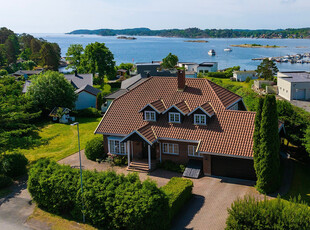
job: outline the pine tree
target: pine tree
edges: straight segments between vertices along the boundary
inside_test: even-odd
[[[263,193],[269,193],[273,192],[278,188],[280,183],[279,170],[280,165],[279,154],[280,148],[278,128],[278,117],[276,104],[276,100],[274,95],[267,95],[264,101],[262,110],[262,114],[260,132],[260,141],[258,158],[259,160],[257,167],[257,181],[256,186],[258,190]]]
[[[253,136],[253,149],[254,163],[254,167],[257,174],[259,170],[259,163],[260,159],[259,155],[260,149],[260,131],[262,115],[262,109],[264,101],[264,99],[263,98],[259,98],[256,110],[255,122],[255,126]]]

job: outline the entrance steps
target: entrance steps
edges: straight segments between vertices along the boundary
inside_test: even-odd
[[[142,172],[147,173],[153,170],[156,168],[156,163],[151,163],[151,170],[149,168],[148,162],[144,161],[132,161],[128,167],[127,168],[128,171]]]

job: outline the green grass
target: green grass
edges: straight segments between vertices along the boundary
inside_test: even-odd
[[[246,81],[242,82],[232,81],[228,78],[215,78],[213,79],[221,80],[224,84],[228,84],[238,86],[242,86],[244,88],[250,89],[254,81],[255,80],[252,80],[248,83],[244,82]],[[213,78],[209,77],[205,77],[210,80]]]
[[[294,162],[294,174],[293,179],[289,193],[283,198],[288,199],[289,201],[290,197],[297,197],[300,195],[302,200],[305,201],[310,207],[310,165],[297,162]]]
[[[63,124],[57,123],[49,122],[43,125],[39,130],[39,137],[45,140],[48,140],[47,143],[30,149],[17,149],[27,157],[30,162],[33,162],[41,158],[49,158],[57,161],[66,157],[73,154],[78,151],[77,126],[71,126],[68,124]],[[80,123],[80,137],[81,149],[84,149],[87,142],[92,139],[95,135],[93,134],[101,118],[80,118],[76,120]]]

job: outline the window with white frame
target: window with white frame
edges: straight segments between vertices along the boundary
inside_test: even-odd
[[[206,115],[200,114],[195,114],[194,117],[194,124],[197,125],[206,125]]]
[[[200,154],[201,153],[196,152],[196,150],[197,146],[192,145],[188,145],[188,156],[201,157]]]
[[[125,143],[121,143],[120,140],[110,139],[108,143],[109,143],[109,152],[113,154],[127,155],[126,154],[126,147]]]
[[[181,121],[180,117],[180,113],[176,113],[170,112],[169,115],[169,122],[176,123],[180,123]]]
[[[145,111],[144,114],[145,120],[150,121],[156,121],[156,115],[154,111]]]
[[[163,153],[167,154],[171,154],[178,155],[179,153],[179,146],[178,144],[168,143],[163,143]]]

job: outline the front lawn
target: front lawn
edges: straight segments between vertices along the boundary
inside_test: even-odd
[[[288,199],[291,197],[297,197],[300,195],[302,200],[306,202],[310,207],[310,165],[297,162],[294,162],[294,174],[293,179],[289,193],[283,198]]]
[[[77,126],[71,126],[68,124],[63,124],[57,123],[49,122],[43,125],[39,130],[38,134],[41,139],[46,141],[46,143],[33,148],[27,149],[17,149],[27,157],[30,162],[36,161],[41,158],[49,158],[57,161],[66,157],[78,151]],[[81,150],[85,148],[86,143],[96,135],[93,134],[101,118],[78,118],[77,120],[80,124],[80,134]]]

